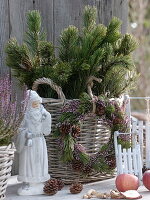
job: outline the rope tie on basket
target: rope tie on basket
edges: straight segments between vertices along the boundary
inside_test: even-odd
[[[39,85],[42,84],[50,85],[52,89],[54,89],[57,93],[59,98],[62,100],[63,104],[65,104],[66,99],[61,87],[59,86],[50,79],[48,78],[42,77],[44,78],[40,78],[34,81],[32,88],[33,90],[37,91]]]
[[[94,84],[93,82],[94,80],[98,82],[99,83],[103,80],[94,76],[90,76],[87,81],[87,89],[88,93],[92,100],[93,104],[93,108],[92,112],[95,113],[96,109],[95,98],[94,94],[93,96],[92,88]]]

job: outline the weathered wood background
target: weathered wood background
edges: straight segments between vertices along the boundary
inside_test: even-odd
[[[12,73],[9,68],[5,64],[5,56],[4,49],[6,44],[10,37],[16,37],[20,44],[23,39],[24,32],[26,29],[26,19],[25,21],[27,11],[30,10],[36,9],[40,10],[42,17],[42,27],[46,30],[47,34],[47,38],[51,41],[57,46],[59,37],[61,31],[69,25],[75,25],[80,28],[82,24],[82,12],[85,5],[93,5],[97,7],[98,11],[98,22],[103,23],[107,25],[112,17],[115,16],[119,17],[123,21],[121,33],[125,33],[127,29],[128,8],[128,4],[127,0],[0,0],[0,75],[4,76],[8,73]],[[17,92],[18,99],[21,99],[22,91],[19,85],[17,80],[11,76],[13,81],[13,89],[16,94]]]

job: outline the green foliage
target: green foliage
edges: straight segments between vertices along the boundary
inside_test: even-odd
[[[13,128],[13,127],[8,124],[7,127],[4,127],[4,123],[0,118],[0,146],[6,145],[6,146],[10,144],[12,140],[12,137],[14,136],[13,133],[14,135]]]
[[[29,11],[27,15],[27,31],[25,35],[25,42],[28,46],[28,48],[29,48],[32,55],[33,56],[37,56],[39,59],[39,47],[40,41],[42,41],[46,40],[46,36],[44,32],[41,31],[41,17],[39,11],[33,10],[34,11]]]
[[[85,30],[85,34],[87,32],[93,31],[92,30],[95,28],[96,24],[97,11],[95,7],[87,6],[86,6],[84,10],[83,21]]]
[[[80,102],[82,103],[80,103],[78,111],[81,113],[86,114],[84,113],[90,112],[92,107],[91,100],[90,96],[86,93],[82,93],[80,96]]]
[[[66,82],[67,84],[67,81],[72,72],[72,69],[69,63],[61,62],[62,61],[58,62],[54,65],[52,69],[50,77],[51,75],[53,79],[59,86],[60,81],[61,82],[61,86],[63,86]],[[58,78],[59,76],[59,80]]]
[[[66,137],[65,135],[64,142],[64,147],[63,151],[62,160],[65,162],[71,161],[73,158],[73,154],[74,146],[75,142],[72,136],[68,135]]]
[[[90,160],[90,158],[88,154],[81,152],[79,154],[80,160],[81,160],[83,164],[87,164]]]
[[[29,11],[27,14],[27,32],[26,30],[24,41],[22,45],[18,44],[16,39],[14,38],[10,39],[6,46],[6,64],[13,69],[14,74],[19,80],[21,84],[26,84],[28,88],[32,87],[34,81],[38,78],[46,77],[53,78],[52,75],[52,71],[54,71],[52,68],[56,62],[55,56],[54,53],[54,47],[51,43],[46,41],[46,36],[44,32],[42,31],[41,26],[41,17],[39,11],[33,10],[35,11]],[[48,87],[42,86],[41,85],[40,94],[41,96],[45,96],[46,97],[51,94],[55,94],[50,89],[46,91],[45,92],[45,88],[48,89]]]
[[[59,119],[60,123],[61,122],[67,121],[66,120],[70,122],[70,123],[75,122],[76,116],[74,113],[70,112],[65,112],[63,113],[62,113]]]
[[[75,51],[78,50],[73,48],[76,46],[76,45],[78,41],[78,29],[74,26],[69,26],[68,28],[64,29],[64,30],[60,36],[60,44],[61,46],[59,50],[59,56],[61,60],[67,62],[68,60],[68,62],[72,60],[73,57],[74,59]]]
[[[105,42],[112,43],[116,42],[117,40],[121,38],[121,34],[120,29],[122,23],[118,18],[114,17],[113,17],[107,28],[107,33],[105,38]]]
[[[55,129],[55,131],[53,133],[53,138],[56,138],[61,136],[60,130],[59,129]]]
[[[131,141],[127,141],[129,140],[125,141],[120,138],[118,140],[118,144],[121,144],[122,148],[123,148],[127,149],[132,147],[132,145]]]
[[[129,90],[135,87],[135,83],[138,77],[139,76],[135,73],[133,74],[129,72],[128,73],[128,69],[126,70],[119,67],[121,66],[117,66],[108,71],[101,85],[102,85],[103,91],[100,87],[99,90],[100,92],[105,95],[106,93],[109,98],[114,97],[119,97],[121,93],[122,94],[125,92],[123,91]],[[121,80],[123,81],[120,81]]]
[[[117,51],[117,54],[129,55],[131,52],[135,50],[138,44],[137,45],[137,40],[135,40],[135,39],[132,35],[126,34],[125,34],[121,40],[120,43],[119,47]]]
[[[83,26],[80,32],[76,26],[70,26],[62,31],[59,41],[58,54],[57,59],[54,53],[55,49],[53,45],[46,40],[46,36],[41,27],[41,17],[39,11],[30,11],[27,15],[27,29],[23,45],[19,45],[15,39],[11,39],[6,46],[6,52],[7,56],[6,61],[7,65],[14,69],[15,75],[17,76],[21,83],[25,83],[31,89],[34,80],[38,78],[45,77],[50,78],[60,86],[61,86],[66,98],[79,98],[82,93],[87,91],[87,83],[90,77],[93,76],[102,80],[101,83],[95,82],[93,89],[94,94],[98,96],[101,94],[110,97],[117,97],[126,91],[134,80],[135,68],[131,55],[130,55],[137,45],[136,41],[131,35],[127,34],[123,36],[120,31],[121,21],[114,16],[107,27],[102,24],[96,24],[97,12],[96,7],[86,6],[83,13]],[[39,92],[41,96],[56,97],[53,91],[45,86],[40,86]]]
[[[106,115],[108,117],[112,115],[115,111],[115,107],[112,105],[108,104],[105,109]]]
[[[81,32],[76,31],[74,36],[70,28],[64,30],[64,34],[61,35],[61,40],[67,41],[66,35],[69,41],[77,41],[72,43],[73,44],[66,47],[62,42],[60,45],[60,59],[62,52],[71,52],[71,56],[70,59],[67,55],[63,57],[63,61],[69,62],[73,70],[71,75],[68,79],[67,85],[63,90],[68,98],[79,98],[80,94],[86,91],[87,85],[86,86],[87,81],[90,76],[94,76],[102,79],[102,83],[95,83],[93,90],[96,95],[100,95],[101,94],[106,95],[111,98],[111,97],[115,97],[120,95],[128,89],[129,89],[130,84],[134,79],[134,75],[135,67],[132,59],[130,53],[134,50],[136,45],[136,41],[133,37],[128,34],[122,36],[120,31],[121,21],[115,17],[111,20],[110,24],[106,27],[100,24],[96,26],[96,12],[95,8],[87,6],[85,8],[83,18],[84,24],[83,28]],[[114,75],[114,72],[120,75],[112,79],[112,75]],[[114,88],[113,86],[116,78],[118,78],[117,83]],[[130,72],[131,75],[126,75]],[[74,50],[72,55],[72,49]],[[68,85],[70,86],[68,91]],[[119,73],[117,72],[119,68]]]
[[[101,156],[99,160],[97,161],[99,162],[94,163],[93,168],[95,170],[99,172],[108,173],[110,173],[110,169],[108,165],[106,163],[105,159]]]

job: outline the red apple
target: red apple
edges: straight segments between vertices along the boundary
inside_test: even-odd
[[[115,181],[116,187],[118,190],[118,191],[123,192],[130,190],[137,190],[139,186],[139,182],[138,178],[134,175],[130,174],[122,174],[118,175]]]
[[[145,173],[143,175],[143,183],[145,187],[149,190],[150,190],[150,170],[149,170],[145,171]]]

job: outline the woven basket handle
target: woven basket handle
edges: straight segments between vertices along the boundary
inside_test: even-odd
[[[48,78],[42,77],[44,78],[40,78],[34,81],[32,88],[33,90],[37,91],[39,85],[42,84],[46,84],[50,86],[51,88],[57,92],[58,96],[62,101],[64,103],[66,99],[61,87],[59,86],[50,79]]]
[[[93,101],[93,113],[95,113],[96,107],[94,100],[95,99],[92,91],[92,88],[94,84],[93,81],[96,81],[100,83],[100,82],[103,80],[94,76],[90,76],[87,81],[87,87],[88,93],[91,98]]]

